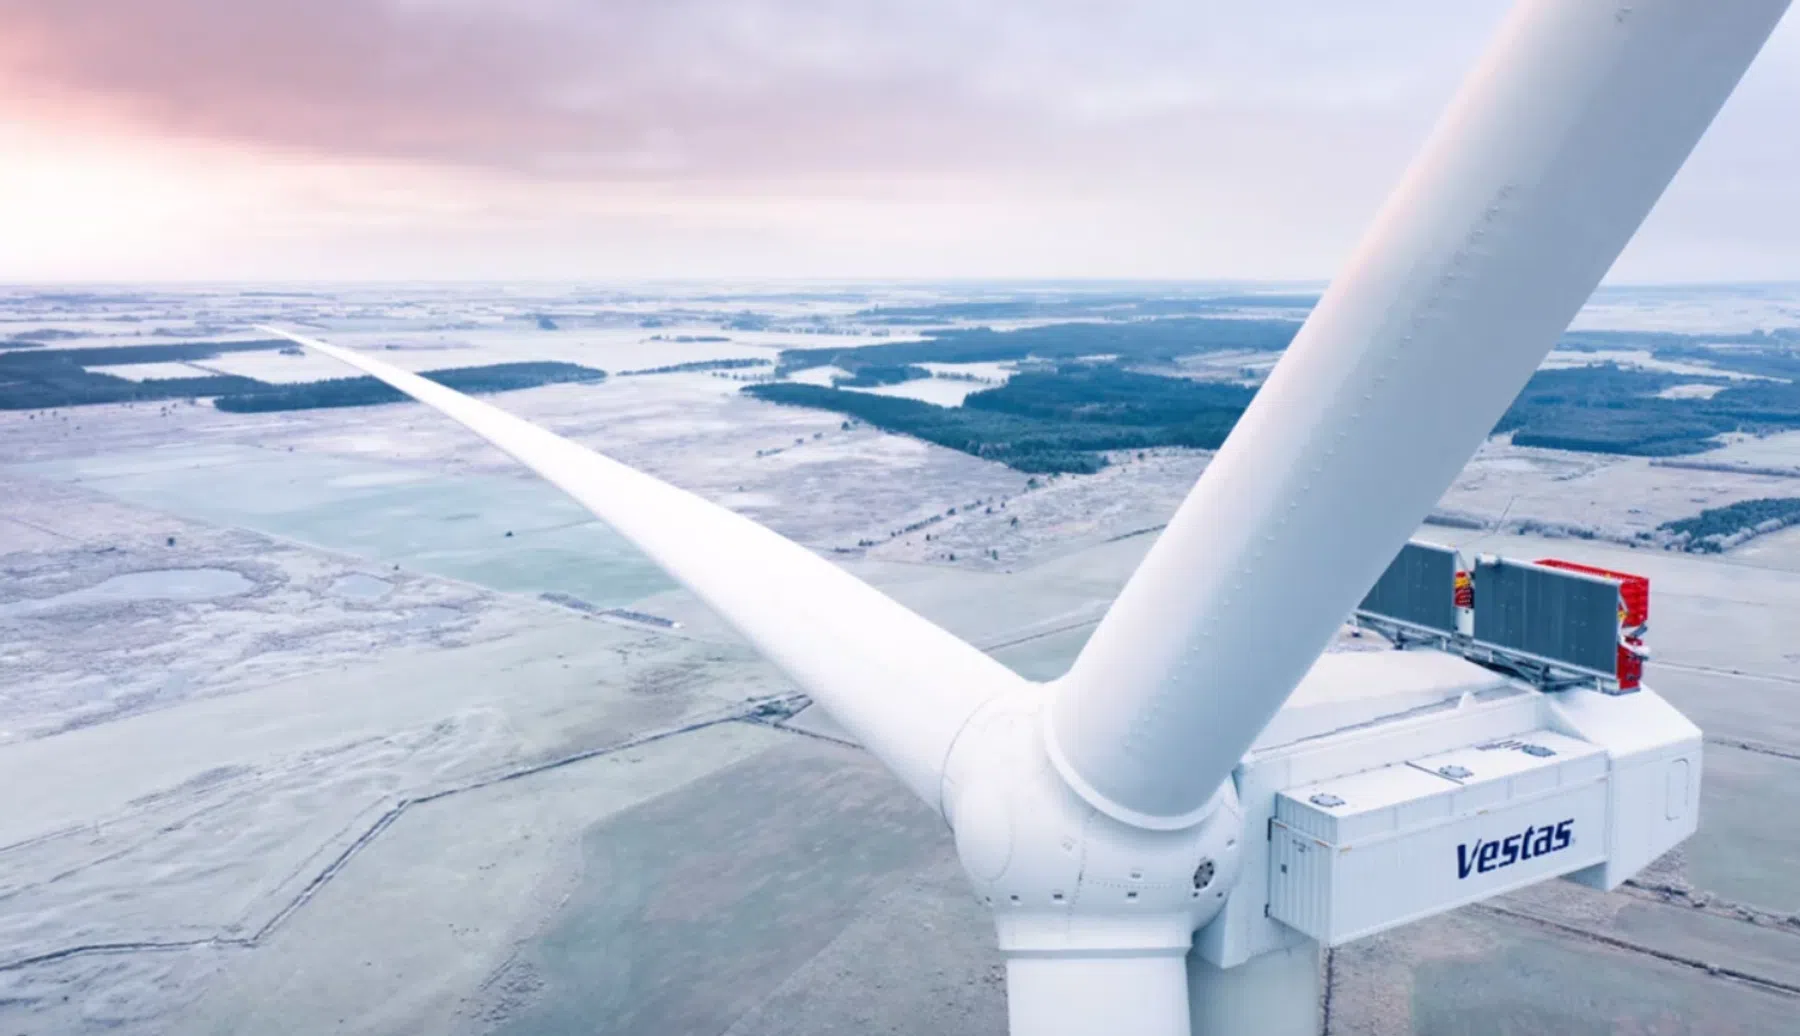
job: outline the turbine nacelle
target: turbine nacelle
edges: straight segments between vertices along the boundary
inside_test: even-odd
[[[1622,694],[1587,688],[1551,692],[1449,653],[1428,649],[1325,654],[1210,802],[1201,821],[1173,830],[1130,825],[1102,813],[1063,781],[1046,748],[1046,695],[1035,689],[997,695],[974,714],[951,749],[942,793],[957,852],[977,899],[992,912],[1007,971],[1014,1032],[1230,1033],[1252,1020],[1266,1030],[1268,1005],[1229,992],[1266,987],[1305,1006],[1317,990],[1317,952],[1556,877],[1610,891],[1693,833],[1697,825],[1702,742],[1699,730],[1649,688]],[[1273,1032],[1305,1032],[1297,1021]]]
[[[1196,956],[1227,969],[1306,940],[1334,947],[1558,876],[1610,891],[1692,834],[1698,822],[1701,732],[1651,689],[1615,695],[1590,688],[1549,692],[1438,650],[1330,654],[1320,659],[1283,712],[1234,772],[1245,826],[1241,875],[1222,912],[1195,937]]]

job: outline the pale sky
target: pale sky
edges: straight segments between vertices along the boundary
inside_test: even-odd
[[[1506,8],[1495,0],[151,0],[0,0],[0,281],[104,280],[1114,277],[1324,279],[1344,258]],[[1800,280],[1800,15],[1789,16],[1620,264],[1613,281]]]

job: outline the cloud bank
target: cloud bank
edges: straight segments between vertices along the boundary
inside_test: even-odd
[[[272,169],[383,168],[381,177],[321,176],[285,204],[311,221],[339,224],[390,209],[389,225],[441,218],[436,248],[462,219],[499,252],[535,247],[561,212],[601,237],[628,211],[633,248],[675,239],[704,250],[698,224],[719,220],[745,255],[812,249],[794,271],[842,261],[851,242],[911,242],[918,254],[893,272],[923,272],[979,252],[984,271],[1317,277],[1328,274],[1399,173],[1507,6],[1502,0],[1278,0],[1256,5],[1227,0],[147,0],[0,0],[0,116],[145,142],[213,147],[258,156]],[[1800,104],[1800,31],[1785,25],[1652,223],[1666,240],[1636,262],[1645,272],[1680,271],[1679,254],[1704,257],[1694,271],[1777,267],[1800,253],[1800,144],[1788,125]],[[1029,232],[1033,218],[1065,228],[1058,234]],[[844,245],[819,246],[823,227]],[[942,239],[937,259],[920,234]],[[989,239],[1016,236],[1010,252]]]

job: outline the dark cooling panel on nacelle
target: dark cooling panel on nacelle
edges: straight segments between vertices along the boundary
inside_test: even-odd
[[[1615,581],[1540,565],[1495,558],[1477,559],[1474,578],[1477,602],[1474,612],[1473,640],[1476,644],[1524,654],[1607,677],[1615,676],[1619,648],[1620,590]]]
[[[1411,542],[1404,546],[1359,605],[1358,613],[1452,635],[1458,630],[1454,590],[1459,557],[1455,550],[1431,544]]]

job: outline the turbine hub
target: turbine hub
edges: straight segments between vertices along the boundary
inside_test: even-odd
[[[995,912],[1003,952],[1069,948],[1187,953],[1193,932],[1217,915],[1237,877],[1243,816],[1230,780],[1221,785],[1204,817],[1178,830],[1153,830],[1128,824],[1094,809],[1063,780],[1045,748],[1043,722],[1047,696],[1034,689],[999,696],[977,712],[954,744],[945,770],[944,807],[961,861],[977,896]]]

